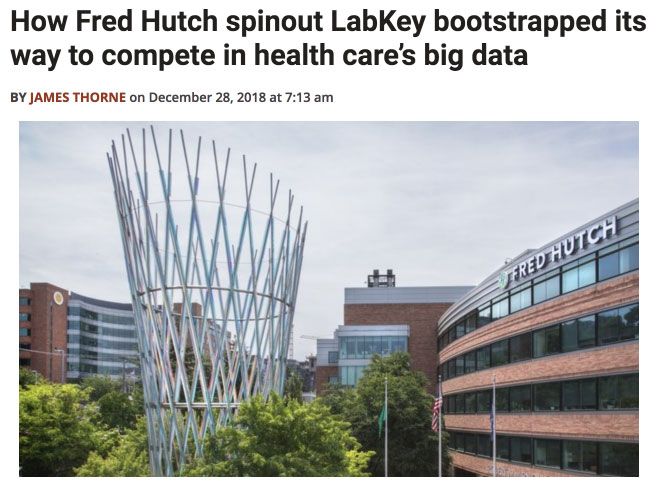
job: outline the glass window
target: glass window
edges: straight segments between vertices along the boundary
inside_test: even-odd
[[[386,336],[382,336],[381,338],[382,342],[382,356],[387,356],[391,354],[391,344],[390,337]]]
[[[491,407],[491,390],[486,390],[484,391],[479,391],[477,394],[477,409],[478,413],[486,413],[490,411]]]
[[[624,273],[629,271],[638,269],[639,265],[639,244],[637,244],[620,250],[619,255],[619,272],[623,274]]]
[[[343,337],[342,337],[340,338],[339,338],[340,358],[343,359],[347,358],[347,338]]]
[[[559,440],[539,439],[535,439],[535,464],[537,465],[560,468],[561,464],[560,442]]]
[[[329,378],[329,382],[330,384],[334,384],[339,383],[339,379],[338,376],[330,376]]]
[[[518,386],[509,388],[509,395],[510,411],[531,411],[531,385],[525,386]]]
[[[560,325],[555,325],[533,332],[534,357],[539,357],[559,353],[561,349],[560,344]]]
[[[598,313],[598,344],[601,345],[611,343],[618,341],[619,337],[620,320],[619,315],[619,309],[616,309]]]
[[[31,314],[27,313],[19,313],[19,321],[31,321]]]
[[[639,305],[635,304],[619,309],[620,321],[620,340],[635,339],[639,339]]]
[[[534,387],[534,411],[556,411],[560,410],[561,385],[559,381],[550,383],[536,384]]]
[[[370,339],[372,339],[373,353],[381,356],[383,354],[382,350],[383,348],[382,341],[382,337],[380,336],[374,336]]]
[[[599,379],[599,409],[603,410],[614,409],[632,409],[639,408],[639,374],[629,374],[631,375],[603,377]]]
[[[465,323],[462,321],[456,325],[456,339],[458,339],[464,335],[465,333]]]
[[[29,298],[25,297],[19,297],[19,306],[26,306],[31,304],[31,302]]]
[[[479,434],[478,437],[478,455],[487,457],[491,457],[491,436],[488,434]]]
[[[510,437],[510,460],[525,463],[531,463],[532,459],[531,448],[531,442],[530,438]]]
[[[494,300],[494,303],[492,303],[491,318],[492,321],[507,316],[509,313],[509,298],[505,298],[499,301]]]
[[[469,333],[475,330],[477,326],[477,315],[474,313],[467,317],[465,325],[466,327],[464,332]]]
[[[448,363],[448,378],[451,378],[456,377],[455,372],[455,359],[451,359]]]
[[[532,302],[531,291],[531,287],[514,294],[510,298],[510,312],[513,313],[520,310],[531,306]]]
[[[595,260],[591,260],[590,262],[579,265],[578,272],[578,287],[581,288],[593,284],[596,280],[596,275]]]
[[[491,308],[489,304],[483,306],[478,309],[477,322],[477,328],[481,327],[491,322]]]
[[[459,451],[464,451],[464,434],[460,433],[456,433],[455,438],[456,436],[456,449]]]
[[[508,340],[504,340],[499,342],[491,344],[491,364],[493,367],[506,364],[508,363]]]
[[[31,347],[30,343],[19,343],[19,347],[20,349],[29,350],[31,349]]]
[[[464,394],[462,393],[460,394],[455,395],[455,413],[464,413]]]
[[[570,470],[592,472],[596,473],[598,464],[597,459],[597,444],[594,442],[586,442],[565,440],[563,443],[563,468]]]
[[[532,357],[532,337],[530,333],[524,333],[524,334],[510,338],[509,343],[509,347],[510,363],[516,362],[529,359]]]
[[[566,293],[578,289],[578,268],[576,267],[567,271],[563,272],[562,277],[562,293]]]
[[[20,358],[19,356],[19,366],[24,367],[30,367],[31,365],[31,359],[29,358]]]
[[[620,253],[616,252],[599,258],[598,262],[599,280],[604,280],[615,276],[619,274],[619,254]]]
[[[463,356],[459,356],[454,359],[455,365],[455,377],[460,376],[464,374],[464,358]]]
[[[566,352],[588,347],[595,345],[595,319],[593,315],[574,320],[563,323],[561,328],[562,346],[562,351]]]
[[[336,351],[329,351],[328,354],[328,363],[332,364],[337,363],[338,363],[338,352]]]
[[[609,443],[599,443],[601,463],[601,474],[605,475],[622,476],[639,476],[639,445],[635,444]]]
[[[473,454],[477,454],[477,435],[473,434],[464,434],[464,444],[465,452]]]
[[[19,327],[19,336],[23,337],[27,337],[31,336],[31,329],[29,328],[25,328]]]
[[[537,304],[557,296],[560,294],[559,275],[547,280],[540,282],[534,284],[533,291],[533,298],[534,304]]]
[[[476,370],[476,351],[473,351],[466,354],[465,355],[465,373],[469,373],[477,371]]]
[[[496,412],[504,412],[509,411],[509,388],[496,388]]]
[[[563,410],[596,409],[597,404],[596,397],[596,379],[587,379],[583,380],[562,382],[563,406]]]
[[[465,393],[465,413],[477,413],[477,394],[474,392],[470,393]]]
[[[485,346],[477,350],[477,369],[480,370],[485,369],[490,367],[490,346]]]
[[[510,459],[509,444],[510,438],[507,436],[502,436],[496,435],[496,455],[498,459],[508,460]]]

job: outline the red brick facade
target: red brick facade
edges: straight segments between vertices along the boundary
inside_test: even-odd
[[[338,366],[321,366],[316,368],[316,393],[319,395],[326,390],[327,386],[330,377],[338,377]]]
[[[436,343],[436,328],[438,320],[451,305],[451,303],[439,303],[405,304],[344,304],[344,325],[408,325],[410,329],[410,335],[408,345],[412,369],[423,373],[429,381],[428,392],[436,395],[436,370],[437,366]]]
[[[19,313],[26,313],[30,315],[30,321],[19,321],[19,328],[30,328],[31,337],[19,337],[20,343],[29,343],[31,351],[20,351],[18,356],[22,359],[30,359],[30,369],[35,370],[44,377],[54,382],[61,382],[62,377],[66,378],[66,360],[67,338],[67,310],[69,294],[66,290],[47,283],[32,283],[30,289],[19,289],[19,298],[29,298],[30,306],[19,306]],[[56,303],[54,298],[56,291],[62,294],[61,304]],[[61,355],[57,354],[57,349],[64,350],[63,367]]]

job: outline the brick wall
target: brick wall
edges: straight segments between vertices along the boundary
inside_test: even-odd
[[[450,307],[452,303],[430,303],[426,304],[344,304],[344,325],[410,325],[409,350],[412,370],[419,371],[425,375],[429,381],[428,392],[436,395],[436,368],[437,364],[436,345],[436,328],[438,320],[445,311]]]
[[[571,473],[556,470],[544,469],[534,467],[517,465],[497,460],[496,465],[496,475],[504,477],[535,477],[558,476],[566,477],[573,476],[585,476],[588,474],[569,474]],[[453,465],[480,475],[488,476],[492,476],[492,460],[452,451]]]
[[[338,376],[338,366],[316,366],[316,393],[318,396],[324,392],[331,376]]]

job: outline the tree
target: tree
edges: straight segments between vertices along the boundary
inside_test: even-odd
[[[25,389],[29,385],[33,385],[37,383],[44,378],[35,371],[31,370],[26,367],[19,367],[19,388]]]
[[[89,388],[89,398],[93,401],[97,401],[106,394],[110,392],[116,392],[121,391],[122,385],[120,381],[113,380],[108,376],[90,376],[83,379],[81,384],[83,388]]]
[[[137,421],[135,429],[127,431],[119,440],[116,446],[104,457],[98,452],[92,452],[84,465],[74,470],[75,474],[80,477],[143,477],[150,476],[146,422],[145,417],[141,416]]]
[[[349,433],[348,424],[331,415],[328,408],[317,402],[302,404],[294,400],[286,402],[274,394],[266,403],[262,397],[256,397],[241,406],[235,425],[219,430],[216,435],[206,439],[203,456],[189,465],[183,474],[190,476],[363,476],[369,459],[372,453],[359,451],[360,445]]]
[[[121,432],[133,427],[135,425],[136,417],[133,402],[127,394],[119,391],[112,391],[103,395],[98,401],[100,419],[106,425],[111,428],[117,428]]]
[[[89,404],[88,392],[72,384],[39,383],[35,385],[29,385],[19,391],[19,462],[21,466],[21,476],[65,476],[72,475],[73,469],[83,463],[93,449],[103,449],[106,445],[104,437],[100,432],[95,422],[96,413],[93,404]]]
[[[294,369],[287,378],[284,389],[284,397],[287,401],[294,400],[300,403],[304,402],[302,393],[303,385],[302,379],[299,373]]]
[[[374,450],[377,454],[370,459],[369,468],[372,475],[384,476],[384,434],[379,438],[378,427],[378,420],[384,404],[384,380],[388,377],[388,410],[389,476],[433,476],[437,473],[438,453],[438,437],[431,429],[431,415],[434,398],[426,392],[427,381],[423,373],[411,371],[409,354],[402,352],[397,352],[385,359],[375,354],[355,389],[341,391],[333,387],[320,401],[328,406],[351,424],[352,433],[365,450]],[[451,462],[447,448],[448,438],[446,433],[443,442],[443,470],[446,475]]]

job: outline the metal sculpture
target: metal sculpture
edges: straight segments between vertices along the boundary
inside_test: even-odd
[[[185,463],[203,453],[204,437],[230,422],[242,402],[255,395],[281,394],[283,389],[307,224],[302,222],[302,207],[295,223],[292,218],[294,198],[290,191],[282,209],[277,203],[279,184],[270,174],[269,193],[258,197],[267,201],[264,209],[254,208],[256,163],[250,171],[243,156],[241,186],[228,189],[230,148],[221,168],[214,140],[208,150],[199,136],[193,156],[189,156],[183,131],[179,139],[169,130],[165,155],[161,151],[153,126],[148,134],[144,128],[138,145],[127,130],[118,147],[114,140],[107,156],[113,184],[127,273],[135,313],[148,431],[150,465],[153,476],[179,475]],[[174,182],[175,163],[185,167],[184,181]],[[149,177],[150,168],[157,170],[155,181]],[[233,203],[236,192],[242,199]]]

